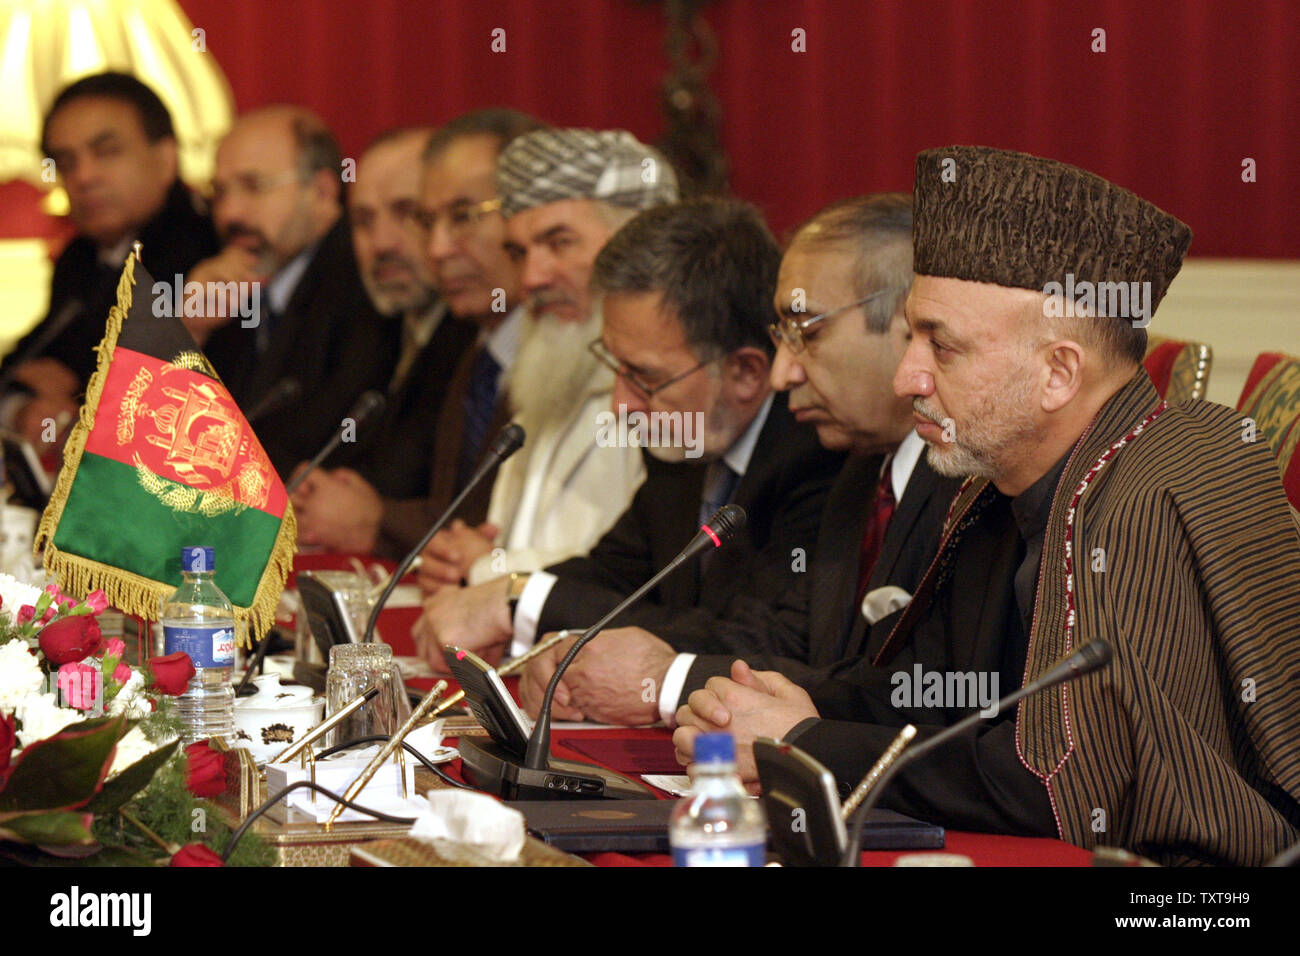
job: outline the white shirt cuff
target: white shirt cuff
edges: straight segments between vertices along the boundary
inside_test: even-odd
[[[665,674],[659,695],[659,711],[661,719],[670,727],[676,727],[675,715],[688,673],[695,659],[696,654],[677,654]]]
[[[516,608],[513,621],[514,630],[510,653],[513,658],[526,652],[536,641],[540,615],[550,591],[558,579],[555,575],[542,571],[532,572],[520,595]]]

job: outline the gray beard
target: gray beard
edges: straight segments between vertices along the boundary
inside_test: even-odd
[[[601,316],[594,311],[583,323],[563,321],[545,314],[535,319],[529,316],[517,356],[508,373],[507,392],[514,417],[527,432],[540,433],[548,428],[568,424],[590,393],[612,389],[613,376],[588,349],[587,345],[601,334]]]

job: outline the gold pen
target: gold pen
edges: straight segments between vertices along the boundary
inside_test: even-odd
[[[428,713],[447,686],[446,680],[438,680],[403,725],[391,737],[347,789],[343,795],[345,800],[352,802],[389,758],[401,745],[405,738]],[[337,803],[325,824],[327,832],[345,808],[344,803]]]

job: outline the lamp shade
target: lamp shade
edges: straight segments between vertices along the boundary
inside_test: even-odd
[[[210,179],[216,144],[229,128],[233,117],[233,98],[227,80],[206,45],[206,32],[195,29],[174,0],[8,0],[0,5],[0,87],[4,92],[4,105],[0,112],[0,181],[22,179],[49,189],[49,174],[42,178],[41,123],[45,111],[63,86],[86,75],[109,70],[130,73],[155,90],[170,111],[177,134],[182,178],[195,185]]]

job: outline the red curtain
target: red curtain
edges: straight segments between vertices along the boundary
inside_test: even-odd
[[[1296,200],[1300,66],[1300,33],[1287,0],[1154,0],[1067,5],[1055,0],[716,0],[704,12],[721,49],[711,83],[723,109],[722,131],[736,193],[759,204],[780,232],[832,199],[861,192],[911,188],[913,156],[922,147],[975,143],[1026,150],[1081,165],[1134,190],[1192,224],[1192,255],[1300,258],[1300,204]],[[349,156],[385,126],[439,122],[475,106],[510,104],[565,125],[621,126],[651,140],[664,129],[657,88],[668,67],[661,4],[619,0],[179,0],[231,80],[239,109],[286,100],[314,107],[335,128]],[[1243,160],[1255,160],[1257,182],[1242,182]],[[495,29],[504,30],[506,52],[491,51]],[[795,29],[804,31],[806,52],[793,51]],[[1104,30],[1105,52],[1093,52],[1096,29]]]

